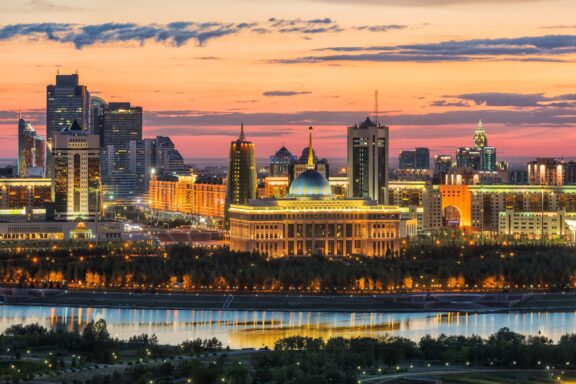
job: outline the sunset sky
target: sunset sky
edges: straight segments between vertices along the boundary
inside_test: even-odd
[[[257,157],[267,157],[284,143],[294,154],[306,145],[306,126],[315,126],[315,147],[320,157],[346,157],[345,128],[374,113],[374,90],[379,90],[380,121],[390,127],[392,157],[400,150],[427,145],[435,153],[454,154],[456,146],[470,145],[477,120],[482,119],[488,132],[489,144],[497,147],[499,159],[520,156],[576,156],[576,0],[233,0],[104,0],[94,1],[50,0],[0,0],[0,146],[3,157],[16,157],[17,114],[20,109],[43,135],[47,85],[54,82],[55,74],[79,72],[81,83],[87,85],[92,94],[108,101],[129,101],[144,108],[144,136],[170,135],[185,157],[226,157],[228,142],[237,136],[241,121],[245,124],[247,137],[256,144]]]

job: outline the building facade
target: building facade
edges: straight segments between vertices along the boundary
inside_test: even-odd
[[[11,221],[20,221],[42,219],[46,217],[46,210],[52,201],[51,197],[52,179],[40,178],[0,178],[0,220]]]
[[[22,177],[44,177],[45,173],[46,149],[46,144],[44,140],[35,130],[30,122],[26,121],[20,116],[18,123],[18,175]]]
[[[257,184],[256,165],[254,147],[253,143],[246,140],[244,132],[244,127],[242,123],[239,139],[230,143],[229,158],[226,191],[226,208],[233,204],[247,204],[249,200],[256,198]]]
[[[291,165],[296,162],[296,158],[284,145],[272,156],[270,156],[269,163],[269,177],[280,177],[289,175]]]
[[[154,177],[150,182],[149,205],[152,210],[164,212],[172,212],[204,217],[220,220],[224,219],[224,211],[226,195],[226,186],[221,179],[203,178],[199,178],[193,174],[189,176],[179,176],[175,178],[162,179]]]
[[[74,121],[68,128],[54,135],[54,144],[52,149],[53,163],[53,184],[54,218],[58,220],[93,220],[98,217],[101,209],[101,190],[99,156],[99,137],[82,129],[78,122]]]
[[[363,255],[373,257],[392,257],[398,252],[400,235],[416,235],[416,220],[405,220],[401,226],[401,208],[379,205],[377,201],[367,198],[348,198],[336,199],[333,195],[330,185],[326,177],[315,169],[312,147],[312,135],[310,131],[309,153],[307,170],[296,177],[290,186],[288,195],[284,198],[254,199],[245,204],[231,205],[229,210],[230,224],[230,248],[235,251],[253,252],[257,251],[272,257],[300,256],[314,254],[334,256]]]
[[[389,162],[389,130],[387,126],[380,125],[378,122],[373,122],[369,117],[361,123],[347,128],[347,147],[349,188],[348,192],[350,197],[356,197],[369,198],[375,200],[380,204],[386,204],[387,200],[387,193]]]
[[[564,164],[561,160],[550,158],[537,158],[536,160],[528,162],[527,168],[528,170],[528,184],[535,185],[559,186],[564,184]]]
[[[138,143],[142,141],[142,108],[133,106],[128,102],[121,103],[109,103],[103,109],[101,119],[101,132],[100,137],[101,153],[100,158],[102,182],[106,196],[113,196],[114,200],[129,201],[143,194],[144,188],[144,167],[138,167]]]

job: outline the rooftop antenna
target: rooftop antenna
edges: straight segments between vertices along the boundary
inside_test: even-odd
[[[244,141],[245,139],[244,129],[244,125],[242,121],[241,126],[241,130],[239,138],[240,141]]]
[[[57,75],[60,75],[60,70],[58,67],[57,71]]]
[[[374,95],[374,121],[377,127],[378,125],[379,127],[379,120],[378,101],[378,90],[375,90]]]
[[[78,70],[77,67],[75,70],[75,74],[78,75]]]

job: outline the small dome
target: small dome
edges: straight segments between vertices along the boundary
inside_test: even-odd
[[[308,169],[296,177],[293,181],[290,187],[288,197],[332,197],[332,191],[329,183],[325,176],[318,172],[312,169]]]
[[[359,128],[361,129],[365,129],[378,126],[377,125],[377,124],[370,119],[370,117],[368,117],[360,124]]]

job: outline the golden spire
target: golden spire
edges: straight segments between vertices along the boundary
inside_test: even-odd
[[[314,161],[312,143],[312,131],[313,129],[310,125],[309,130],[309,143],[308,154],[307,169],[313,169],[315,168]]]

